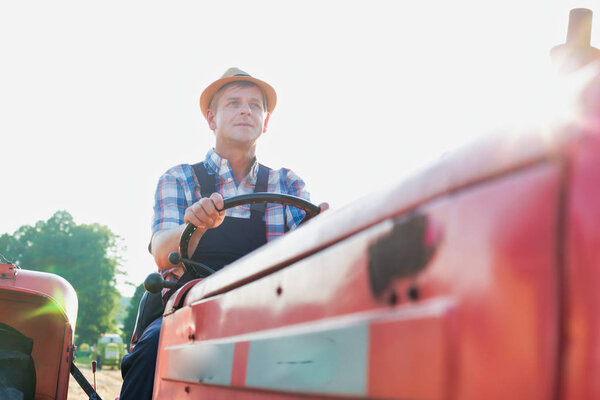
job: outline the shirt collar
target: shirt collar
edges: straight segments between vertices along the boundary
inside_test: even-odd
[[[232,170],[227,159],[224,158],[217,154],[213,147],[206,153],[205,164],[210,174],[215,174],[222,180],[226,180],[234,178]],[[245,179],[250,183],[255,183],[256,181],[258,169],[259,164],[255,158],[254,162],[250,170],[249,175]]]

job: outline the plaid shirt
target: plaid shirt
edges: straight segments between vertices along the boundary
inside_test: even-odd
[[[184,223],[185,210],[201,198],[199,183],[190,164],[180,164],[168,170],[159,180],[155,195],[154,215],[152,225],[152,234],[162,230],[175,228]],[[209,174],[216,174],[216,189],[225,199],[233,196],[253,193],[256,182],[259,162],[255,161],[248,174],[238,185],[228,161],[211,149],[203,162]],[[304,217],[305,213],[297,208],[277,204],[267,203],[265,213],[265,218],[267,237],[267,242],[282,236],[285,232],[285,221],[289,229],[297,227]],[[303,198],[309,201],[309,193],[304,189],[306,183],[291,170],[283,168],[278,170],[271,170],[268,179],[268,192],[287,194]],[[250,206],[244,205],[226,210],[226,216],[250,219]],[[183,273],[183,267],[176,267],[161,271],[166,280],[177,280]]]

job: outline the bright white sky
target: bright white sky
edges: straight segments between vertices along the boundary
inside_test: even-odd
[[[68,210],[78,223],[101,222],[123,238],[125,277],[120,278],[119,290],[129,296],[134,290],[123,282],[139,283],[156,267],[147,251],[155,185],[162,172],[177,163],[200,161],[214,140],[198,108],[200,91],[233,65],[271,83],[278,93],[278,104],[257,152],[261,161],[272,167],[290,167],[306,180],[314,202],[328,201],[333,209],[399,180],[408,173],[475,136],[510,122],[541,100],[539,94],[549,65],[549,48],[565,41],[569,8],[582,7],[595,9],[592,44],[600,48],[600,10],[596,1],[540,0],[327,1],[101,1],[8,1],[0,3],[0,82],[1,182],[0,233],[12,233],[20,226],[47,219],[58,210]]]

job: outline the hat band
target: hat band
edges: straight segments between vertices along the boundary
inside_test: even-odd
[[[250,75],[246,74],[236,74],[232,76],[236,77],[239,76],[251,77]]]

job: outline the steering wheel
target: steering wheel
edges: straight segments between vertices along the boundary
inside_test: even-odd
[[[303,220],[302,223],[319,214],[321,210],[318,206],[302,198],[290,195],[275,193],[258,192],[256,193],[234,196],[224,200],[224,206],[220,211],[246,204],[265,203],[276,203],[296,207],[306,212],[306,216]],[[197,265],[210,274],[213,270],[204,266],[186,259],[188,254],[189,242],[197,227],[189,222],[181,236],[180,241],[179,252],[180,256],[179,260],[184,263],[184,268],[188,271],[194,271],[193,265]]]

